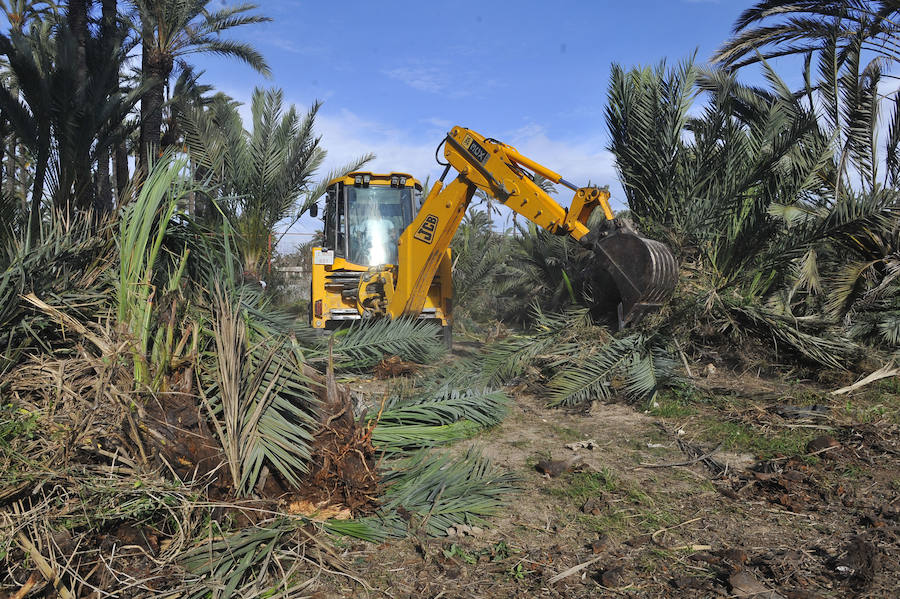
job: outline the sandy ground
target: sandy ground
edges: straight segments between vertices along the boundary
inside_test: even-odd
[[[506,389],[514,401],[508,418],[498,427],[456,447],[461,452],[474,443],[497,464],[519,475],[522,489],[486,529],[442,539],[412,538],[379,546],[349,543],[339,547],[362,583],[346,577],[323,577],[315,597],[617,597],[747,597],[799,599],[821,597],[897,597],[900,592],[900,438],[897,388],[889,384],[874,385],[855,396],[835,398],[813,384],[721,371],[694,381],[694,389],[665,392],[649,407],[612,402],[570,412],[545,408],[538,388]]]

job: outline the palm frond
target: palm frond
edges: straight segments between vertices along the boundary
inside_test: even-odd
[[[383,453],[431,446],[471,437],[482,429],[497,425],[505,416],[510,399],[500,390],[446,389],[438,396],[419,395],[397,401],[382,410],[372,410],[367,419],[377,419],[372,435],[373,445]]]
[[[548,404],[552,406],[567,405],[607,398],[620,390],[630,399],[639,400],[653,395],[661,382],[657,372],[662,368],[668,370],[667,364],[656,358],[652,349],[648,347],[648,341],[642,334],[633,334],[619,338],[614,338],[604,345],[593,348],[587,356],[583,356],[576,362],[571,362],[560,368],[548,384],[550,395]]]
[[[307,472],[313,434],[319,425],[316,417],[317,401],[309,386],[311,381],[303,374],[302,358],[292,341],[282,338],[269,338],[253,346],[249,344],[245,313],[231,305],[232,300],[219,292],[217,301],[213,331],[215,343],[214,371],[206,375],[211,385],[201,393],[221,444],[238,495],[247,495],[254,490],[264,465],[268,465],[293,485],[299,485],[301,475]]]
[[[239,587],[248,582],[260,582],[266,574],[265,570],[278,546],[289,533],[296,529],[296,524],[289,521],[270,523],[265,527],[255,527],[242,530],[223,538],[211,538],[196,545],[181,557],[181,565],[190,573],[198,578],[187,595],[191,599],[196,599],[212,594],[225,599],[244,595],[238,592]]]
[[[336,332],[333,336],[334,341],[333,348],[336,366],[347,369],[364,369],[375,365],[386,356],[395,355],[406,361],[429,363],[435,361],[447,351],[439,337],[439,330],[437,326],[424,320],[408,319],[376,319],[371,321],[361,322],[345,330]],[[317,357],[324,358],[327,352],[322,341]],[[317,354],[308,354],[314,358]]]
[[[491,464],[478,450],[472,448],[461,458],[448,453],[432,454],[424,450],[393,464],[393,469],[382,478],[386,487],[384,505],[376,517],[369,519],[373,524],[377,521],[389,536],[405,536],[408,531],[421,529],[428,536],[445,536],[449,527],[457,524],[486,525],[486,517],[495,514],[502,506],[504,496],[517,490],[517,478],[510,473],[502,472]],[[401,507],[413,517],[407,522],[396,513]]]
[[[605,332],[602,328],[592,326],[589,311],[583,307],[560,314],[547,314],[535,308],[534,315],[535,324],[533,334],[515,335],[496,343],[489,347],[483,362],[483,380],[491,384],[501,384],[521,375],[544,355],[548,356],[550,362],[562,360],[577,353],[585,346],[588,339],[603,338]],[[584,334],[588,330],[593,334],[589,336]]]

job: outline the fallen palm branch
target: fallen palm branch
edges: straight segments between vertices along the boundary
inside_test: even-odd
[[[186,595],[186,599],[196,599],[211,593],[224,599],[236,596],[238,588],[246,585],[261,586],[268,586],[262,579],[266,574],[272,561],[278,561],[276,551],[282,539],[296,529],[298,523],[287,521],[267,523],[263,526],[242,530],[229,536],[201,543],[181,556],[180,563],[187,571],[200,578],[190,584],[191,589]]]
[[[614,338],[604,345],[595,348],[580,360],[575,360],[561,365],[548,384],[551,406],[570,405],[592,400],[608,398],[615,393],[622,393],[630,399],[637,401],[653,397],[659,387],[665,380],[674,378],[674,362],[659,348],[652,347],[650,339],[640,334],[632,334],[622,337]]]
[[[523,374],[529,367],[542,362],[553,362],[578,353],[588,346],[608,338],[608,333],[601,327],[593,327],[587,309],[577,309],[559,314],[547,314],[534,307],[532,317],[535,322],[533,331],[528,334],[517,335],[492,345],[489,349],[481,370],[481,379],[490,384],[501,384]]]
[[[386,488],[383,507],[376,515],[359,521],[368,526],[373,539],[391,537],[402,537],[412,532],[421,532],[430,536],[445,536],[449,527],[457,524],[487,525],[485,518],[496,513],[502,505],[504,496],[517,490],[517,477],[495,467],[475,449],[471,449],[461,458],[445,453],[434,455],[421,451],[392,464],[392,469],[384,475],[383,481]]]
[[[900,375],[900,369],[891,362],[856,382],[848,386],[832,391],[830,395],[843,395],[854,391],[867,385],[882,379],[894,377]]]
[[[445,389],[442,394],[432,398],[421,396],[398,401],[382,410],[370,413],[369,418],[374,426],[372,441],[378,451],[389,452],[421,448],[471,437],[484,428],[496,425],[505,417],[509,400],[501,390],[449,390]]]
[[[396,320],[382,319],[362,322],[332,335],[335,366],[345,370],[361,370],[373,367],[386,356],[395,355],[406,361],[429,363],[437,361],[446,351],[440,338],[438,326],[426,321],[405,318]],[[328,355],[327,342],[322,341],[318,347],[306,352],[307,358],[311,360],[324,361]]]

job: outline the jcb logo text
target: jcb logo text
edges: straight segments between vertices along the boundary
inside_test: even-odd
[[[434,234],[439,220],[435,215],[427,214],[424,221],[415,234],[414,238],[428,244],[432,243]]]

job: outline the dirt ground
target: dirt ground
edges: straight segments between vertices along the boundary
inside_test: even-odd
[[[378,546],[338,541],[338,550],[353,569],[354,578],[324,576],[315,597],[469,598],[474,597],[745,597],[795,599],[899,596],[900,584],[900,384],[882,381],[851,395],[833,396],[821,384],[710,369],[699,363],[691,369],[702,374],[683,387],[661,393],[651,405],[595,404],[579,412],[546,408],[537,388],[506,389],[514,401],[504,424],[456,447],[461,452],[474,443],[500,465],[520,475],[521,489],[487,529],[464,530],[444,539],[411,538]]]

